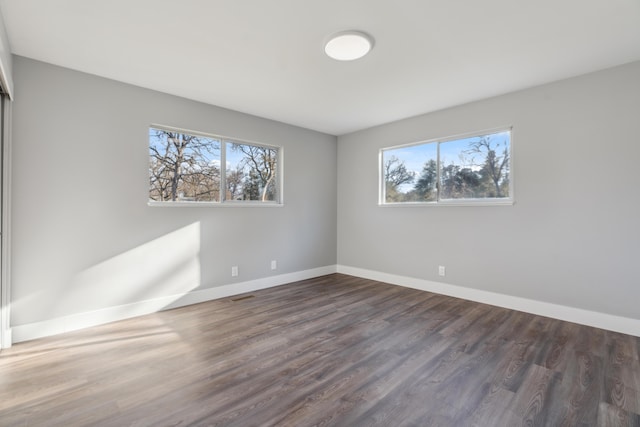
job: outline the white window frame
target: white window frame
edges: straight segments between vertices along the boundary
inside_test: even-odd
[[[284,147],[215,134],[163,125],[157,124],[150,124],[147,129],[147,137],[149,129],[157,129],[172,132],[176,132],[218,140],[220,143],[220,201],[155,201],[148,198],[147,205],[153,207],[280,207],[284,205],[283,198],[283,168]],[[276,182],[275,186],[277,193],[276,200],[269,201],[251,200],[226,200],[226,147],[227,143],[235,143],[277,150]],[[149,140],[147,139],[147,152],[149,149]],[[149,184],[147,184],[147,196],[149,193]],[[148,153],[146,161],[150,161]]]
[[[514,176],[513,172],[514,146],[514,137],[513,126],[504,126],[480,131],[470,132],[449,136],[442,138],[436,138],[381,148],[379,151],[378,162],[378,205],[382,207],[419,207],[452,206],[509,206],[515,204],[514,193]],[[494,134],[505,132],[509,132],[509,197],[497,198],[477,198],[455,199],[440,199],[440,193],[441,168],[440,157],[440,144],[457,140]],[[386,202],[386,186],[384,170],[384,152],[390,150],[427,144],[437,144],[437,196],[435,201],[428,201]]]

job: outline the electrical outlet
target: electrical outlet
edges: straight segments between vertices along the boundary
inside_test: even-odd
[[[272,260],[271,263],[271,270],[276,270],[277,268],[277,262],[276,260]]]
[[[438,268],[438,272],[439,276],[445,276],[446,274],[446,270],[445,266],[439,266]]]
[[[232,277],[237,277],[239,273],[238,270],[238,266],[232,266],[231,273]]]

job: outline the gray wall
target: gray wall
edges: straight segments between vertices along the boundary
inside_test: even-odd
[[[640,61],[628,65],[389,124],[338,137],[338,263],[342,265],[429,280],[639,319],[640,283],[640,181]],[[473,207],[378,207],[378,150],[384,147],[499,127],[513,125],[513,170],[515,202],[514,206]],[[447,277],[437,276],[437,265],[447,266]]]
[[[175,97],[14,56],[15,100],[13,110],[12,240],[12,322],[13,326],[169,295],[336,264],[336,138],[331,136]],[[284,147],[284,207],[210,207],[164,208],[147,206],[148,186],[148,126],[154,123],[224,135]],[[231,265],[239,265],[240,277],[231,279]],[[271,259],[278,260],[278,271],[270,271]]]
[[[640,254],[640,192],[637,172],[640,159],[640,62],[373,128],[337,138],[329,136],[14,56],[12,224],[12,326],[20,325],[159,297],[336,264],[430,280],[640,319],[640,274],[636,264]],[[276,208],[160,208],[147,206],[147,129],[151,122],[284,146],[285,206]],[[382,147],[505,126],[513,125],[515,200],[514,206],[474,207],[378,207],[378,150]],[[238,279],[229,277],[232,264],[241,267]],[[437,277],[437,265],[447,266],[447,277]],[[269,260],[278,259],[278,271],[269,271]]]

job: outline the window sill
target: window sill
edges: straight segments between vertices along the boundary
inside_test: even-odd
[[[284,203],[272,202],[261,202],[239,201],[215,202],[166,202],[150,201],[146,203],[149,207],[174,208],[276,208],[283,207]]]
[[[514,206],[514,199],[507,199],[505,200],[494,200],[488,201],[482,200],[474,201],[470,200],[460,201],[454,200],[450,201],[430,202],[409,202],[387,203],[378,203],[378,206],[383,207],[449,207],[453,206],[474,207],[501,206]]]

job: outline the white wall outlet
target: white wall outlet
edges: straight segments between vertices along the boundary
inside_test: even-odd
[[[271,263],[271,270],[276,270],[277,268],[277,262],[276,260],[272,260]]]
[[[239,273],[238,272],[238,266],[233,266],[232,265],[231,272],[232,277],[237,277]]]
[[[438,268],[438,272],[439,276],[445,276],[446,274],[446,270],[445,266],[439,266]]]

